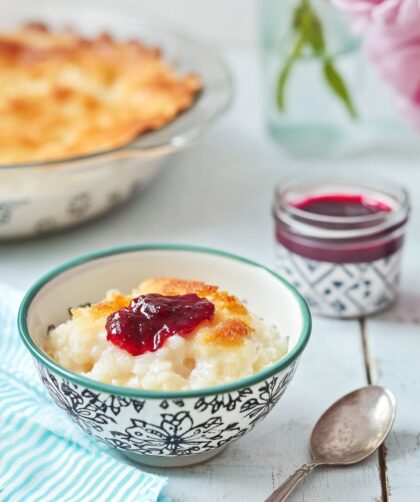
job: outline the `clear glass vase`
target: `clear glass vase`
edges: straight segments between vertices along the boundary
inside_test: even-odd
[[[395,111],[389,104],[393,101],[383,83],[373,80],[371,68],[364,59],[360,49],[360,41],[352,35],[346,18],[333,4],[331,0],[261,0],[261,44],[263,64],[265,116],[270,133],[288,153],[295,156],[311,158],[345,154],[369,146],[388,136],[394,140],[398,134],[405,137],[401,123],[397,123]]]

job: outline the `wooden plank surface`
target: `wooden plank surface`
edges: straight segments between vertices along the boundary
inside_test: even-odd
[[[420,502],[420,341],[420,294],[419,290],[420,268],[420,235],[413,231],[406,254],[400,300],[394,308],[380,316],[369,319],[366,324],[366,339],[370,362],[370,371],[373,382],[388,387],[395,394],[397,401],[397,418],[392,432],[386,443],[385,457],[386,465],[386,502]],[[416,226],[420,213],[416,211],[412,226]],[[413,185],[413,196],[420,189],[420,185]]]
[[[420,401],[419,397],[420,387],[420,324],[414,324],[388,320],[378,319],[367,323],[367,337],[371,362],[371,372],[373,382],[388,387],[397,397],[397,418],[392,432],[386,443],[386,478],[388,500],[392,502],[415,502],[420,500]]]
[[[386,443],[386,493],[385,502],[420,502],[420,317],[420,169],[411,169],[396,164],[394,169],[391,173],[392,177],[404,184],[409,190],[412,203],[412,212],[408,230],[408,236],[404,252],[402,278],[399,301],[393,308],[379,316],[368,319],[366,323],[366,339],[370,362],[370,371],[373,382],[390,388],[395,394],[397,401],[397,418],[392,432]]]
[[[161,471],[171,478],[166,493],[177,501],[188,502],[257,502],[262,501],[294,470],[309,460],[308,443],[310,432],[320,414],[334,401],[348,391],[366,384],[366,379],[360,333],[357,321],[340,322],[317,318],[314,323],[312,338],[303,356],[294,379],[286,393],[272,412],[256,429],[209,463],[190,468]],[[376,456],[355,467],[322,469],[314,472],[290,498],[290,502],[360,502],[381,500],[381,490],[377,458]]]

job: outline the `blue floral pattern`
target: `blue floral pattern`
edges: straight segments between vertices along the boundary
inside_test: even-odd
[[[203,448],[210,446],[210,441],[216,437],[220,436],[220,427],[223,422],[221,417],[213,417],[204,422],[195,425],[189,412],[182,411],[175,414],[162,414],[160,424],[156,425],[148,423],[142,420],[131,419],[132,425],[126,429],[125,433],[113,432],[113,438],[108,439],[108,441],[118,447],[144,454],[150,454],[187,455],[199,452]]]
[[[108,409],[104,409],[104,404],[100,399],[100,394],[88,389],[79,390],[77,386],[65,380],[58,379],[51,373],[41,366],[37,366],[42,381],[58,407],[65,411],[69,417],[81,427],[87,434],[93,434],[94,431],[99,432],[103,431],[103,426],[111,422],[115,422],[114,418],[105,413]]]
[[[251,424],[254,425],[265,417],[277,403],[285,391],[293,376],[296,367],[294,363],[287,374],[281,379],[276,376],[265,382],[262,386],[258,388],[258,397],[251,398],[242,404],[241,411],[244,412],[245,416],[251,418]]]
[[[400,250],[389,256],[371,262],[355,263],[336,263],[312,260],[291,252],[279,245],[277,249],[276,270],[297,288],[307,301],[313,313],[336,317],[356,317],[370,314],[385,309],[395,300],[399,281],[401,254]]]
[[[80,386],[52,373],[46,368],[37,364],[41,378],[52,398],[61,409],[87,433],[93,435],[101,442],[119,449],[145,455],[159,455],[172,456],[191,455],[219,448],[241,437],[268,414],[278,401],[292,378],[296,365],[295,361],[281,376],[276,375],[256,385],[228,393],[184,399],[138,399],[99,392]]]

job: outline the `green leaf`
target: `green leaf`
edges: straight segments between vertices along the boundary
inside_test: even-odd
[[[300,2],[293,12],[292,25],[293,33],[296,37],[293,46],[280,72],[277,83],[276,99],[278,108],[281,112],[285,110],[285,89],[295,62],[301,57],[304,49],[308,48],[314,55],[318,57],[323,68],[323,72],[326,82],[333,92],[344,105],[350,115],[353,119],[357,118],[357,114],[351,98],[344,80],[335,67],[332,58],[328,56],[322,24],[320,19],[317,13],[310,4],[310,0],[300,0]]]
[[[289,55],[286,60],[284,65],[279,75],[277,83],[277,88],[276,97],[277,105],[280,111],[284,111],[285,107],[285,92],[286,84],[288,80],[293,66],[296,60],[300,57],[302,50],[305,41],[303,32],[297,38],[294,43]]]
[[[322,25],[320,19],[307,0],[303,0],[300,6],[296,9],[293,23],[295,30],[299,31],[304,34],[305,41],[313,50],[317,55],[321,55],[325,53],[325,43]]]
[[[346,85],[343,79],[336,69],[331,59],[326,59],[323,64],[323,72],[326,80],[328,84],[332,90],[336,95],[343,103],[347,110],[349,114],[353,119],[357,119],[357,113],[349,93]]]

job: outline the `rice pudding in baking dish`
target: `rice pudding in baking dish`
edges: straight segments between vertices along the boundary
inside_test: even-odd
[[[56,32],[41,23],[30,23],[9,32],[0,32],[0,164],[15,164],[54,160],[85,155],[120,147],[131,142],[144,133],[158,129],[170,123],[181,113],[192,107],[202,88],[200,77],[187,72],[179,73],[173,65],[166,61],[159,48],[148,46],[137,40],[117,40],[107,33],[88,38],[69,28]]]
[[[109,290],[101,303],[71,308],[71,319],[51,329],[45,339],[44,349],[53,360],[68,369],[104,383],[149,390],[183,390],[203,388],[229,382],[256,373],[279,360],[287,353],[287,338],[274,326],[268,326],[263,320],[252,314],[240,300],[215,286],[196,281],[168,278],[147,279],[130,294],[126,296],[115,290]]]

